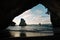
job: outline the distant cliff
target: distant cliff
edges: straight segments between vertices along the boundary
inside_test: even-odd
[[[19,25],[20,26],[26,26],[27,25],[24,19],[22,18],[21,17],[21,21]]]

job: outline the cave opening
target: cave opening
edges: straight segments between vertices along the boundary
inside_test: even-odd
[[[50,13],[48,9],[49,8],[47,8],[43,5],[41,4],[39,4],[30,9],[26,11],[20,15],[16,17],[12,20],[14,22],[12,23],[11,24],[7,29],[11,31],[10,32],[12,36],[10,37],[29,37],[42,36],[53,36],[54,35],[53,30],[52,24],[50,18]],[[20,26],[19,25],[21,21],[21,17],[22,18],[26,21],[27,26],[24,27]],[[14,26],[13,27],[13,25],[14,25]]]

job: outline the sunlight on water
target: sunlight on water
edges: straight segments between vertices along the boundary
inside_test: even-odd
[[[39,26],[37,25],[37,26],[32,26],[30,25],[30,26],[24,26],[24,27],[21,27],[21,26],[9,26],[7,29],[11,30],[10,33],[11,33],[12,37],[21,37],[21,33],[22,35],[24,34],[26,37],[35,37],[35,36],[52,36],[53,35],[53,28],[49,26],[47,27],[46,26]],[[19,31],[19,30],[21,30]],[[13,30],[13,31],[12,30]],[[15,31],[14,31],[15,30]],[[23,37],[24,37],[24,36]]]

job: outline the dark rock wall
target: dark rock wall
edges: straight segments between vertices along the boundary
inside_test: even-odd
[[[60,20],[59,22],[60,18],[60,1],[58,0],[14,0],[10,1],[12,0],[8,1],[10,0],[4,0],[6,1],[2,0],[0,2],[0,31],[3,30],[9,26],[13,19],[15,17],[27,10],[30,9],[40,3],[47,7],[51,13],[51,21],[55,29],[55,27],[60,27]]]

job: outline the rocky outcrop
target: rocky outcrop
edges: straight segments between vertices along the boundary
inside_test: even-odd
[[[41,26],[41,23],[38,24]]]
[[[16,23],[15,22],[11,22],[10,25],[11,26],[15,26]]]
[[[22,18],[21,17],[21,21],[19,25],[20,26],[26,26],[27,25],[24,19]]]

